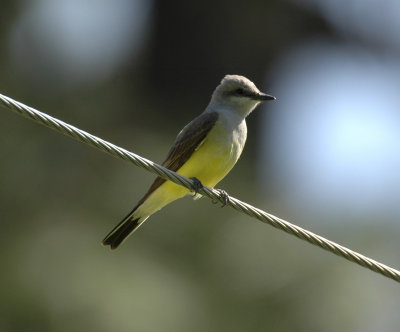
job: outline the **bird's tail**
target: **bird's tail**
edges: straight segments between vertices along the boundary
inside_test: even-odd
[[[136,206],[113,230],[106,236],[102,242],[103,245],[105,246],[109,245],[111,249],[115,249],[144,222],[149,216],[138,216],[134,214],[138,206]]]

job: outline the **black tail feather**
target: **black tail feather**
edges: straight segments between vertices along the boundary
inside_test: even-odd
[[[106,236],[102,242],[104,246],[110,245],[111,249],[115,249],[141,224],[140,220],[141,218],[134,217],[134,211],[136,210],[136,206],[112,231]]]

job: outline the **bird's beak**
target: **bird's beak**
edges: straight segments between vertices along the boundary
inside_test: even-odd
[[[261,93],[256,94],[253,98],[256,100],[262,101],[271,100],[275,100],[277,99],[273,96],[260,92]]]

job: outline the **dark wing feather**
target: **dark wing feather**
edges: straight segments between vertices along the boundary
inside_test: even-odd
[[[208,113],[203,113],[186,125],[178,135],[174,144],[170,150],[165,160],[162,164],[165,167],[176,172],[181,168],[184,163],[188,160],[195,150],[205,138],[210,130],[212,129],[218,118],[218,113],[214,112],[206,112]],[[142,204],[153,191],[163,184],[166,180],[160,177],[157,177],[143,198],[139,201],[138,205]]]

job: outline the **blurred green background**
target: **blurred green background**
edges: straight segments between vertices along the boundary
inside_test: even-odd
[[[399,268],[400,120],[400,42],[398,37],[400,4],[390,1],[279,0],[263,1],[205,1],[198,2],[143,0],[42,0],[20,1],[3,0],[0,28],[0,92],[152,160],[161,163],[179,130],[206,107],[213,90],[225,74],[242,74],[252,79],[261,90],[279,98],[258,108],[248,119],[249,136],[243,156],[232,172],[218,185],[234,196],[389,265]],[[103,237],[129,211],[154,179],[151,174],[2,109],[0,113],[1,162],[0,167],[0,224],[1,236],[0,331],[397,331],[399,325],[400,285],[229,209],[214,205],[207,199],[196,201],[186,198],[172,204],[155,215],[117,251],[112,252],[99,244]]]

